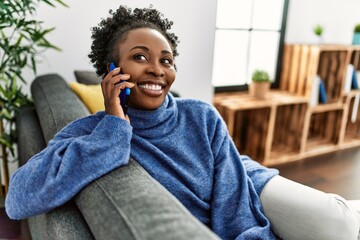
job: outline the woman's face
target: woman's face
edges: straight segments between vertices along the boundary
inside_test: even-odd
[[[170,45],[164,36],[156,30],[148,28],[141,28],[139,29],[131,30],[127,35],[125,41],[121,42],[118,47],[119,55],[119,59],[118,66],[120,67],[122,72],[130,75],[129,81],[134,83],[136,85],[131,89],[131,93],[129,99],[129,105],[135,108],[150,110],[160,107],[169,90],[175,79],[176,73],[174,66],[174,59]]]

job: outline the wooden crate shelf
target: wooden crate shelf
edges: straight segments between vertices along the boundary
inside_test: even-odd
[[[343,116],[343,109],[337,109],[321,112],[316,112],[311,114],[310,121],[307,138],[305,151],[309,151],[322,146],[335,146],[339,143],[340,132]]]
[[[349,63],[352,52],[352,47],[347,45],[315,45],[293,44],[284,46],[283,64],[281,74],[281,79],[280,86],[281,90],[288,91],[300,95],[309,97],[311,93],[313,81],[316,76],[318,76],[323,80],[328,98],[329,103],[341,101],[342,92],[348,63]]]
[[[270,162],[278,162],[291,155],[299,154],[301,141],[297,138],[303,134],[303,128],[299,128],[298,120],[304,119],[304,114],[308,108],[307,99],[287,92],[275,91],[271,91],[266,100],[259,100],[255,99],[247,93],[219,94],[215,95],[214,104],[217,108],[227,124],[229,132],[236,146],[241,154],[245,154],[258,161],[266,165]],[[294,144],[290,147],[285,144],[290,141]],[[284,126],[290,127],[286,130]],[[290,135],[285,134],[290,131]]]
[[[301,141],[303,133],[304,126],[306,113],[308,107],[308,103],[300,103],[301,104],[278,105],[276,111],[275,123],[271,150],[271,154],[270,159],[274,159],[279,157],[279,155],[286,155],[299,154],[301,149]]]
[[[235,118],[235,125],[234,130],[232,135],[235,144],[239,152],[243,153],[260,162],[264,161],[265,157],[266,141],[269,129],[269,122],[271,111],[271,107],[264,107],[250,110],[237,111]]]
[[[214,104],[226,122],[230,134],[237,148],[241,154],[245,154],[265,165],[270,166],[315,156],[353,147],[360,147],[360,103],[357,107],[358,112],[352,120],[351,116],[355,105],[355,100],[360,93],[360,90],[353,90],[345,92],[344,88],[348,66],[352,64],[355,70],[360,71],[360,46],[344,45],[315,45],[291,44],[284,47],[283,63],[281,69],[280,90],[271,90],[266,100],[256,100],[246,92],[227,93],[215,94]],[[318,75],[324,82],[328,99],[326,104],[310,105],[310,99],[313,88],[314,80]]]
[[[351,54],[351,62],[349,63],[353,64],[353,65],[356,70],[360,70],[360,46],[356,47],[358,48],[354,48]]]
[[[357,93],[358,94],[360,94],[360,92],[352,92],[352,93],[348,98],[348,105],[347,118],[345,130],[344,140],[344,144],[351,143],[351,142],[356,143],[360,141],[360,113],[359,106],[356,110],[354,105]]]

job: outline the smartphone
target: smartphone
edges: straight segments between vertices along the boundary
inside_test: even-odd
[[[127,115],[128,105],[129,97],[131,92],[130,88],[126,88],[120,92],[119,96],[121,104],[123,110],[125,115]],[[116,65],[113,61],[111,64],[110,62],[109,71],[110,71],[114,70],[116,67]],[[124,82],[126,80],[121,80],[121,82]],[[121,70],[120,73],[121,74],[122,74]]]

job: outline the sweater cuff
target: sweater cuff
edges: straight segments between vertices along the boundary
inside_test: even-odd
[[[260,197],[260,195],[264,187],[269,180],[275,176],[279,174],[279,171],[276,169],[263,166],[259,163],[253,160],[249,157],[245,155],[242,155],[241,157],[245,166],[247,174],[250,178],[251,179],[257,193]]]

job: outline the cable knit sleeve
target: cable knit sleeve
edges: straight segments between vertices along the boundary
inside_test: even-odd
[[[127,164],[130,156],[130,143],[132,135],[132,128],[130,124],[124,120],[114,116],[106,115],[103,118],[97,115],[94,115],[75,121],[67,126],[56,135],[49,143],[45,149],[33,157],[24,165],[15,172],[11,178],[9,190],[5,203],[6,211],[10,218],[15,219],[20,219],[47,212],[65,203],[78,193],[81,189],[91,182],[103,175],[116,168]]]

